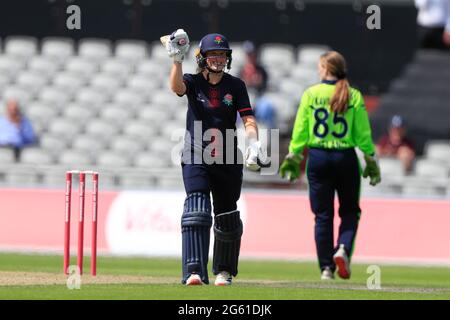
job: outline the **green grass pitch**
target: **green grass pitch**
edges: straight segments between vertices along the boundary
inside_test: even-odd
[[[230,299],[235,300],[246,299],[250,300],[335,299],[450,299],[450,267],[393,266],[381,265],[381,290],[369,290],[366,285],[367,279],[370,275],[367,271],[367,265],[357,264],[352,265],[352,280],[321,281],[316,263],[309,262],[241,260],[238,276],[231,287],[217,287],[213,285],[192,287],[187,287],[180,284],[180,263],[179,259],[126,258],[99,256],[98,261],[98,276],[94,279],[88,275],[82,275],[81,289],[68,289],[65,277],[62,273],[62,256],[29,254],[0,253],[0,299],[110,299],[201,300]],[[85,259],[85,271],[89,272],[89,259]],[[210,272],[211,283],[215,279]]]

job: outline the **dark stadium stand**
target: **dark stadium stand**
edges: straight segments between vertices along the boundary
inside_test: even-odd
[[[419,50],[410,64],[406,66],[402,75],[392,82],[389,92],[381,98],[380,104],[372,115],[373,131],[376,139],[385,133],[389,121],[393,115],[400,114],[406,120],[408,131],[412,139],[416,142],[419,153],[423,153],[426,142],[433,139],[449,139],[450,135],[450,56],[448,52],[429,50]]]

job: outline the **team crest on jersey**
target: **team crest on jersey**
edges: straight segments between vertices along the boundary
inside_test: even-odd
[[[222,39],[220,36],[216,36],[214,40],[214,42],[217,42],[215,43],[219,44],[224,41]]]
[[[224,102],[227,106],[231,106],[233,103],[233,96],[230,94],[226,94],[223,99],[223,104]]]

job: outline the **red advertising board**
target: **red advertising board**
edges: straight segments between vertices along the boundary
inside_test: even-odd
[[[450,264],[450,200],[421,200],[364,198],[361,203],[362,213],[354,255],[354,261],[369,261],[444,264]],[[178,256],[181,250],[180,219],[184,197],[184,192],[147,191],[143,192],[99,192],[98,253],[127,254],[139,254],[153,256]],[[314,217],[310,210],[308,198],[303,195],[275,193],[244,192],[239,204],[244,223],[244,232],[241,252],[243,257],[270,258],[298,258],[315,259],[314,228]],[[1,189],[0,194],[0,249],[23,251],[54,251],[62,254],[64,234],[64,190],[18,189]],[[87,190],[85,216],[85,246],[88,253],[90,244],[91,194]],[[76,246],[76,224],[78,208],[77,195],[73,192],[71,240],[73,254]],[[340,219],[335,216],[335,231],[336,235]]]

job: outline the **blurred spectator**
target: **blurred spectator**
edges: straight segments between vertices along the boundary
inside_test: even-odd
[[[276,129],[276,116],[275,109],[271,100],[264,93],[258,96],[255,103],[254,108],[255,112],[255,116],[258,122],[268,129]]]
[[[445,49],[450,48],[450,0],[415,0],[416,7],[418,8],[418,15],[417,20],[419,28],[418,33],[419,35],[420,47],[424,48]]]
[[[21,149],[25,146],[36,142],[36,137],[30,121],[21,112],[18,102],[14,100],[9,100],[6,105],[6,115],[0,117],[0,146],[13,148],[16,161],[20,160]]]
[[[260,94],[266,90],[267,86],[268,77],[267,73],[265,69],[258,61],[257,51],[255,45],[249,41],[245,41],[244,44],[244,50],[246,53],[246,61],[243,66],[240,72],[240,78],[245,82],[248,89],[253,91],[257,94]]]
[[[406,136],[406,130],[402,116],[396,115],[392,118],[389,130],[387,135],[381,137],[377,144],[377,154],[381,157],[394,157],[400,160],[403,164],[405,172],[410,172],[412,168],[412,165],[416,155],[414,144]]]
[[[240,77],[246,84],[248,90],[256,95],[256,99],[254,107],[255,115],[257,121],[269,129],[272,129],[276,127],[276,118],[275,109],[270,99],[265,94],[266,88],[267,90],[268,75],[265,69],[258,61],[257,51],[255,46],[251,41],[246,41],[243,46],[246,53],[246,60],[240,72]]]

